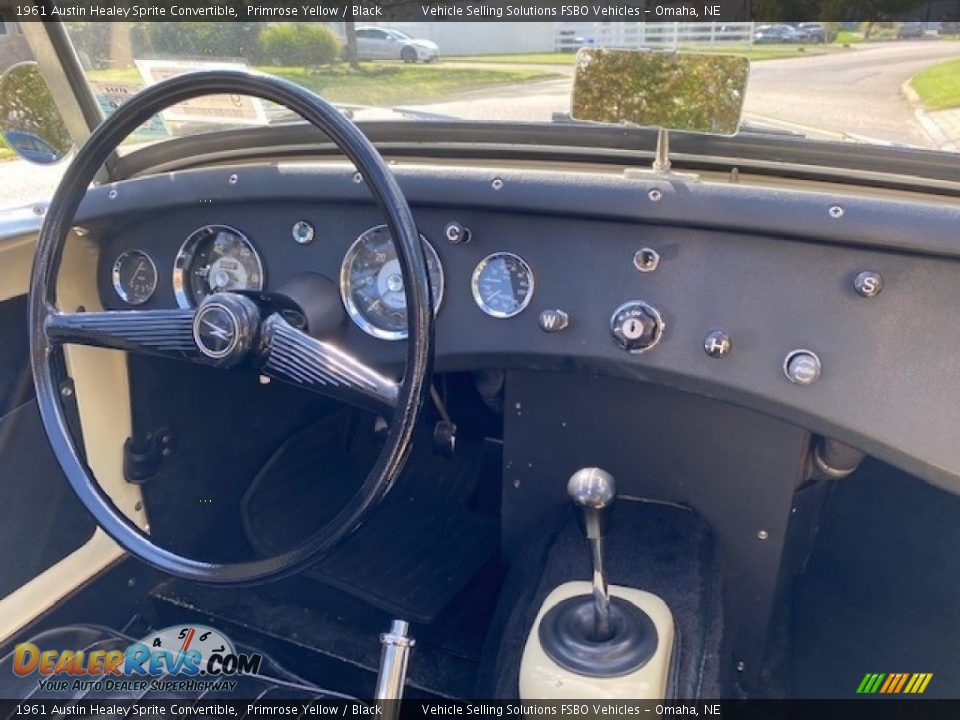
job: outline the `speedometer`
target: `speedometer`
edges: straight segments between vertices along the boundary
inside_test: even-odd
[[[472,291],[476,304],[487,314],[497,318],[509,318],[518,314],[526,308],[532,298],[534,289],[534,277],[530,266],[519,256],[506,252],[499,252],[488,256],[477,265],[472,276]]]
[[[177,303],[184,308],[197,306],[209,295],[216,292],[236,290],[262,291],[264,280],[262,262],[254,246],[240,231],[225,225],[208,225],[195,230],[183,244],[175,260],[173,282]]]
[[[341,295],[344,306],[354,323],[368,334],[381,339],[398,340],[407,338],[406,296],[397,252],[387,227],[381,225],[369,229],[359,236],[346,253],[341,267],[340,282]],[[444,278],[441,264],[435,249],[421,236],[424,252],[426,256],[435,315],[439,308],[443,298]]]

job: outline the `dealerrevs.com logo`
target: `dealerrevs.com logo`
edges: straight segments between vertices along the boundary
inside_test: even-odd
[[[168,627],[122,649],[45,649],[31,643],[20,643],[14,650],[13,673],[22,677],[37,676],[41,690],[50,691],[125,691],[150,690],[160,691],[213,690],[231,691],[237,684],[230,677],[259,673],[262,657],[258,654],[237,653],[232,642],[218,631],[203,625]]]

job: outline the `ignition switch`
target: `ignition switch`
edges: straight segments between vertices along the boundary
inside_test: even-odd
[[[614,339],[621,348],[635,354],[641,353],[654,347],[661,339],[664,327],[664,322],[660,313],[654,306],[642,301],[631,301],[622,305],[615,310],[611,318],[611,332]]]

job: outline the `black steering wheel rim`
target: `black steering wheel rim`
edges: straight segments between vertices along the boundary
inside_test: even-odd
[[[97,127],[78,152],[53,195],[40,232],[30,284],[29,319],[32,370],[40,412],[47,435],[69,483],[99,526],[129,553],[160,570],[187,579],[220,584],[254,584],[293,574],[317,562],[357,526],[366,512],[382,498],[399,475],[408,456],[416,423],[429,387],[433,345],[433,311],[426,264],[413,216],[399,185],[382,157],[358,128],[338,110],[317,95],[293,83],[271,76],[231,70],[213,70],[178,76],[149,87],[130,99]],[[346,154],[360,173],[385,218],[396,245],[407,296],[408,339],[405,370],[392,420],[381,454],[356,494],[328,524],[295,548],[275,556],[234,563],[207,562],[185,557],[159,546],[115,505],[98,483],[78,451],[61,402],[58,351],[45,332],[45,321],[56,309],[56,284],[64,245],[87,189],[102,165],[126,137],[155,114],[177,103],[212,93],[248,95],[282,104],[325,133]]]

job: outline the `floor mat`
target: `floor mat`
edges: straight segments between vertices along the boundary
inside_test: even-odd
[[[805,572],[797,584],[794,600],[794,647],[793,696],[811,698],[852,698],[865,673],[934,673],[924,697],[960,698],[960,555],[956,552],[960,517],[960,499],[878,462],[867,462],[857,474],[837,484],[825,510],[817,545]]]
[[[471,510],[470,502],[482,478],[485,445],[479,442],[461,443],[454,458],[437,457],[433,452],[429,434],[421,433],[403,473],[387,497],[333,553],[305,573],[395,615],[420,623],[430,623],[498,551],[498,524],[495,517]],[[290,547],[318,526],[318,516],[330,517],[354,491],[375,456],[376,448],[359,447],[321,426],[311,427],[290,439],[275,454],[255,478],[243,501],[244,525],[250,542],[261,552],[269,555]]]

